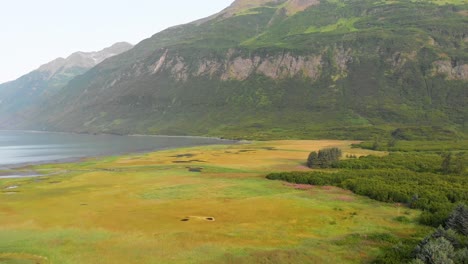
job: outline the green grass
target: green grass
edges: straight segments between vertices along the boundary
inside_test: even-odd
[[[88,160],[80,163],[43,165],[35,169],[47,171],[67,171],[63,174],[32,179],[13,179],[0,182],[0,190],[9,185],[19,185],[15,194],[0,192],[0,263],[87,263],[188,263],[250,263],[316,262],[325,263],[360,263],[377,257],[393,238],[419,239],[425,228],[417,224],[418,211],[405,209],[405,222],[397,217],[403,216],[403,210],[352,194],[341,189],[316,187],[308,190],[298,190],[279,182],[268,181],[263,178],[269,172],[300,167],[308,150],[331,144],[340,146],[353,153],[360,151],[349,147],[350,142],[328,141],[280,141],[276,142],[258,142],[246,145],[197,147],[146,154]],[[194,158],[206,161],[179,164],[172,162]],[[215,222],[206,222],[196,217],[215,217]],[[189,172],[189,167],[203,168],[200,172]],[[180,220],[191,216],[192,221],[184,222]],[[191,153],[192,157],[179,156]]]
[[[305,32],[306,34],[315,33],[323,33],[336,31],[343,32],[354,32],[358,30],[354,27],[354,23],[358,21],[360,19],[358,18],[352,18],[348,19],[340,18],[335,24],[319,27],[313,26],[309,27]]]

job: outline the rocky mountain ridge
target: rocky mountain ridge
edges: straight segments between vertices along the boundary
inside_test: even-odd
[[[100,63],[106,59],[122,53],[132,48],[134,46],[126,42],[120,42],[112,45],[100,51],[90,52],[83,52],[79,51],[72,54],[66,58],[58,58],[50,62],[39,67],[37,71],[46,73],[49,75],[49,79],[53,77],[54,75],[63,73],[72,68],[80,68],[89,69],[95,66]]]

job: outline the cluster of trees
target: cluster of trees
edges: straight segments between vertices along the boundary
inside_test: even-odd
[[[433,233],[421,241],[415,249],[413,254],[415,258],[410,262],[413,264],[433,264],[468,263],[468,207],[465,205],[459,205],[454,210],[448,219],[444,228],[441,226]]]
[[[307,166],[310,168],[328,168],[332,167],[332,165],[338,162],[342,155],[342,151],[338,148],[326,148],[328,149],[323,149],[316,152],[315,151],[310,153],[307,160]]]

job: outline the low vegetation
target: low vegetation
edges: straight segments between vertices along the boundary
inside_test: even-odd
[[[393,203],[403,207],[423,210],[418,220],[422,224],[434,227],[444,226],[446,229],[440,229],[418,244],[417,249],[414,241],[403,240],[393,244],[402,243],[387,250],[383,257],[379,258],[379,263],[401,263],[414,258],[413,263],[465,263],[467,254],[468,208],[468,175],[466,168],[468,157],[461,151],[444,152],[417,150],[418,151],[393,152],[388,155],[380,157],[371,155],[358,158],[348,154],[346,159],[330,163],[331,170],[324,170],[319,166],[323,170],[271,173],[266,178],[273,180],[281,180],[298,184],[306,184],[322,186],[337,186],[382,202]],[[308,160],[317,156],[312,151]],[[406,221],[405,216],[400,216],[398,221]],[[466,147],[462,144],[457,147],[462,149]],[[369,146],[369,142],[360,145]],[[405,143],[401,146],[413,146]],[[432,145],[427,140],[425,145]],[[433,258],[434,262],[428,261]]]

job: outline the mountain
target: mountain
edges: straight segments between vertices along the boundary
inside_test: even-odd
[[[95,133],[128,133],[210,135],[245,138],[367,138],[377,135],[385,135],[398,128],[412,131],[422,137],[433,137],[451,138],[466,133],[468,73],[468,3],[457,0],[392,1],[370,0],[238,0],[221,12],[205,19],[167,29],[143,41],[127,52],[104,61],[84,74],[73,79],[42,107],[35,110],[33,115],[11,127]]]
[[[113,45],[100,51],[94,52],[76,52],[66,58],[58,58],[21,77],[14,81],[2,84],[0,84],[0,122],[3,126],[7,126],[11,124],[16,124],[18,119],[22,119],[23,115],[27,117],[31,115],[36,107],[40,107],[39,104],[56,94],[72,79],[77,76],[84,73],[106,59],[124,52],[132,48],[132,44],[121,42]]]

